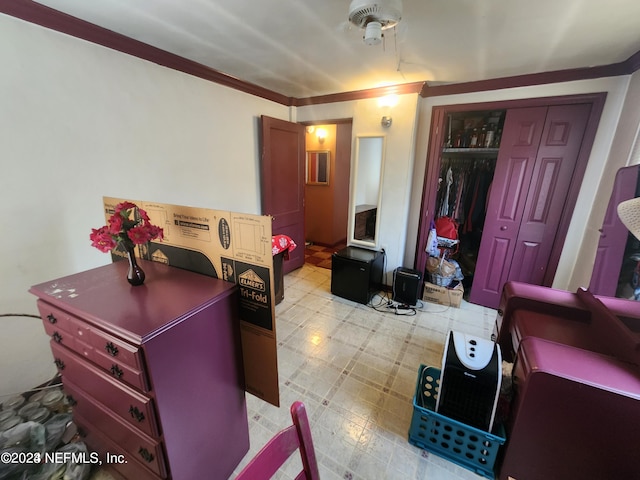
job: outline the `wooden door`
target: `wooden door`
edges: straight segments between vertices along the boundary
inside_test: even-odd
[[[538,285],[543,285],[548,262],[575,168],[591,106],[586,104],[549,107],[536,160],[531,184],[527,198],[523,217],[520,226],[513,260],[507,279]]]
[[[591,107],[588,103],[544,108],[520,109],[508,112],[500,153],[497,164],[470,300],[497,309],[504,283],[513,280],[539,285],[543,284],[551,252],[555,242],[559,224],[570,188]]]
[[[547,107],[534,107],[509,110],[506,115],[501,144],[488,202],[483,233],[470,296],[470,302],[497,308],[503,285],[509,273],[526,201],[534,170],[535,162],[547,112]]]
[[[262,115],[261,120],[262,133],[261,144],[261,188],[262,214],[273,216],[272,231],[274,235],[281,234],[287,235],[297,244],[297,248],[291,253],[289,260],[284,262],[283,271],[287,273],[304,265],[305,242],[304,209],[305,143],[304,126],[298,124],[269,117]]]
[[[612,193],[600,232],[600,237],[589,289],[593,294],[612,296],[616,295],[622,262],[629,233],[617,214],[617,207],[620,202],[636,197],[640,166],[635,165],[622,168],[617,172]]]

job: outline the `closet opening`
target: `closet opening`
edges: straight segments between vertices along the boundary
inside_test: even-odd
[[[425,272],[425,282],[431,282],[428,268],[444,256],[458,262],[466,297],[469,302],[497,309],[504,284],[508,281],[550,286],[554,279],[582,182],[606,96],[602,94],[581,95],[525,99],[476,104],[440,106],[433,108],[415,262],[416,269]],[[459,223],[456,245],[438,248],[438,241],[432,243],[432,226],[438,217]],[[448,206],[447,217],[440,217],[443,202]],[[456,177],[466,180],[461,189],[456,183]],[[470,188],[476,201],[468,204]],[[435,243],[436,259],[430,252]],[[478,174],[483,172],[486,176],[484,183]],[[486,195],[480,186],[487,183]],[[456,167],[464,173],[456,176]],[[446,179],[451,164],[451,175]]]
[[[496,166],[506,111],[501,110],[448,113],[446,121],[446,127],[442,145],[434,214],[434,224],[439,227],[454,224],[457,229],[457,239],[451,239],[451,229],[437,229],[438,250],[430,255],[427,267],[427,280],[438,285],[450,286],[451,267],[455,268],[452,282],[462,282],[464,289],[464,298],[468,300],[472,285],[484,226],[487,205]]]

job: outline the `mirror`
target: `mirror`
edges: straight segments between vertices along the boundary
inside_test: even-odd
[[[330,151],[327,150],[323,151],[307,151],[306,174],[306,185],[329,185],[330,153]]]
[[[600,236],[589,289],[593,294],[640,300],[640,279],[636,273],[640,270],[640,242],[627,228],[622,222],[618,213],[617,208],[620,203],[633,198],[640,198],[640,165],[634,165],[619,169],[616,175],[612,192],[606,213],[600,231]]]
[[[380,220],[381,190],[384,156],[385,136],[357,136],[356,140],[353,172],[352,179],[350,205],[350,218],[349,227],[351,244],[377,248],[378,228]]]

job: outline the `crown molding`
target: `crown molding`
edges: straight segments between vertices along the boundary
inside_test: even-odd
[[[429,97],[477,92],[530,86],[565,82],[624,75],[633,73],[629,59],[628,61],[603,66],[572,69],[515,76],[469,82],[431,86],[425,85],[421,93],[421,97]]]
[[[630,71],[629,73],[631,74],[638,70],[640,70],[640,50],[633,55],[627,59],[625,63],[626,63]]]
[[[16,18],[115,50],[188,74],[288,106],[293,105],[293,99],[270,90],[241,80],[180,56],[174,54],[61,12],[30,0],[0,0],[0,12]]]
[[[424,89],[425,82],[414,82],[412,83],[400,84],[355,91],[339,93],[311,97],[294,99],[294,106],[298,107],[302,106],[322,104],[349,101],[379,97],[387,95],[397,95],[415,93],[419,93]]]
[[[419,93],[421,97],[429,97],[460,94],[598,78],[631,74],[640,69],[640,50],[623,62],[602,66],[554,71],[469,82],[431,86],[425,81],[347,92],[302,98],[290,97],[244,81],[203,65],[53,9],[30,0],[0,0],[0,12],[16,18],[109,48],[209,81],[290,107],[294,107],[349,101],[378,97],[391,94],[402,94]]]

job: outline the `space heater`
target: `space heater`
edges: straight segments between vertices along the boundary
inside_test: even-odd
[[[459,332],[449,331],[447,337],[443,356],[439,391],[435,410],[440,414],[468,425],[488,432],[492,431],[502,380],[502,361],[500,347],[494,342]]]

